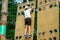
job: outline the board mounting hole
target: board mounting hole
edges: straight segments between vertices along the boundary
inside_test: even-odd
[[[19,39],[23,38],[21,37],[23,36],[19,36]]]
[[[58,5],[54,4],[54,8],[55,7]]]
[[[22,9],[21,5],[19,8],[20,9]]]
[[[47,0],[43,0],[45,1],[46,4],[47,2]]]
[[[52,35],[53,31],[52,30],[49,31]]]
[[[23,10],[22,12],[21,12],[23,16],[24,14]]]
[[[53,6],[52,3],[49,7],[50,8],[54,7]]]
[[[31,12],[34,12],[34,10],[31,10]]]
[[[46,40],[45,38],[44,40]]]
[[[31,6],[34,6],[34,4],[31,4]]]
[[[43,32],[42,35],[45,35],[45,32]]]
[[[25,8],[25,6],[22,7]]]
[[[18,15],[20,15],[20,12],[18,12]]]
[[[28,4],[26,5],[30,7],[30,4]]]
[[[56,37],[53,37],[53,40],[56,40]]]
[[[54,32],[57,32],[57,29],[54,29]]]
[[[38,33],[40,36],[41,33],[42,32]]]
[[[39,8],[39,11],[41,11],[41,8]]]
[[[52,38],[49,38],[49,40],[52,40]]]
[[[18,36],[16,36],[16,39],[18,39]]]

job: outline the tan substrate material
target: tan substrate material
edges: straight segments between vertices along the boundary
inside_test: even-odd
[[[59,8],[58,6],[50,8],[48,8],[47,7],[49,7],[50,4],[55,4],[51,2],[49,3],[48,1],[46,4],[41,5],[39,5],[39,1],[41,0],[38,0],[38,7],[42,6],[43,8],[43,5],[47,6],[45,7],[47,8],[45,9],[40,10],[42,11],[38,11],[37,18],[37,40],[41,40],[39,39],[45,40],[43,39],[49,40],[50,36],[53,40],[53,36],[54,37],[58,38],[55,40],[59,40],[59,10],[58,12]],[[42,32],[40,33],[45,32],[45,35],[40,34],[39,36],[39,33]],[[48,31],[52,30],[54,32],[52,34]],[[57,29],[57,32],[55,34],[54,29]],[[50,0],[52,1],[54,0]],[[48,6],[47,5],[48,3]]]
[[[20,6],[24,7],[22,6],[26,5],[24,6],[28,5],[25,3],[21,3],[23,4],[18,4],[17,14],[16,19],[16,23],[15,34],[15,38],[14,39],[16,40],[17,35],[19,38],[19,36],[23,36],[22,37],[21,39],[18,38],[18,40],[25,40],[24,36],[25,24],[24,17],[21,13],[21,15],[18,15],[18,12],[20,12],[24,9],[19,9]],[[31,33],[32,35],[31,39],[29,39],[30,40],[33,40],[33,35],[34,27],[34,23],[35,11],[31,14],[32,23],[31,21],[32,25],[31,26]],[[30,2],[31,5],[33,2],[34,6],[32,7],[35,7],[35,1],[36,0]],[[28,39],[26,39],[27,40],[28,40]]]

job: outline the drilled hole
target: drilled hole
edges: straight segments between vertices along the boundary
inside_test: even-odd
[[[45,38],[44,40],[46,40]]]
[[[18,39],[18,36],[16,36],[16,39]]]
[[[47,3],[47,0],[45,0],[45,3]]]
[[[56,37],[53,37],[53,40],[56,40]]]
[[[45,35],[45,32],[43,32],[42,35]]]
[[[37,34],[41,35],[41,31],[40,33]]]
[[[34,6],[34,4],[31,4],[31,6]]]
[[[52,8],[53,7],[52,3],[49,8]]]
[[[30,7],[30,4],[26,5]]]
[[[39,11],[41,11],[41,8],[39,8]]]
[[[55,7],[58,5],[54,4],[54,8]]]
[[[24,14],[23,10],[22,12],[21,12],[23,16]]]
[[[19,8],[20,9],[22,9],[21,5]]]
[[[25,8],[25,6],[22,7]]]
[[[34,10],[31,10],[31,12],[34,12]]]
[[[21,37],[23,36],[19,36],[19,39],[23,38]]]
[[[49,31],[52,35],[53,31],[52,30]]]
[[[54,32],[57,32],[57,29],[54,29]]]
[[[20,15],[20,12],[18,12],[18,15]]]
[[[49,38],[49,40],[52,40],[52,38]]]

